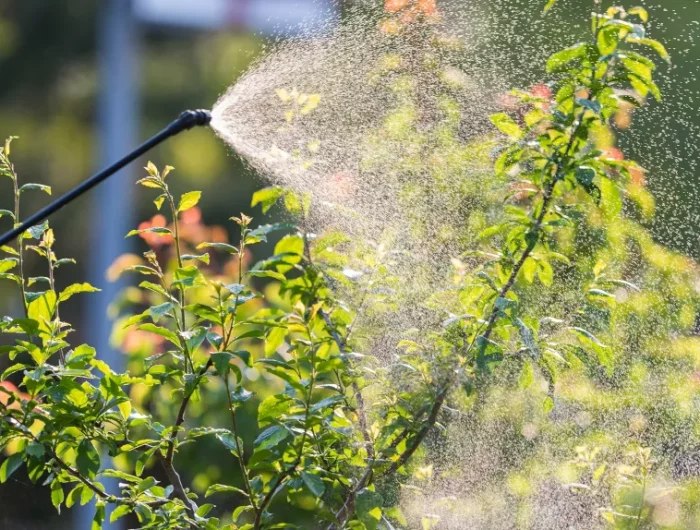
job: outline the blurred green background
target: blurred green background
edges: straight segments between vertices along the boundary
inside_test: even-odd
[[[100,44],[105,22],[102,10],[113,0],[72,0],[65,2],[38,0],[0,0],[0,137],[20,136],[13,147],[13,158],[22,181],[51,184],[54,197],[61,195],[104,164],[100,151],[100,102],[106,90],[101,72]],[[621,142],[625,153],[649,168],[648,185],[658,198],[659,215],[653,229],[661,242],[699,258],[696,160],[700,122],[697,110],[697,69],[700,53],[692,39],[700,18],[700,4],[693,0],[663,0],[660,6],[649,5],[656,22],[655,37],[667,43],[676,64],[660,85],[673,107],[654,105],[637,125],[637,131]],[[161,129],[186,108],[210,107],[220,94],[264,51],[268,37],[240,24],[213,30],[138,23],[136,31],[135,91],[138,108],[138,131],[132,145]],[[250,196],[264,181],[247,168],[209,129],[196,129],[172,139],[148,155],[157,165],[173,164],[177,171],[171,178],[176,192],[192,189],[203,190],[201,206],[206,224],[226,224],[226,219],[240,211],[249,211]],[[572,43],[586,29],[582,23],[593,2],[586,0],[562,0],[549,21],[541,16],[543,0],[481,0],[483,9],[502,23],[516,25],[522,38],[512,44],[510,61],[525,61],[528,53],[523,43],[535,49],[553,49]],[[100,195],[92,192],[52,218],[59,257],[73,256],[79,264],[64,271],[61,281],[68,284],[90,275],[89,266],[102,242],[96,220],[101,209]],[[0,529],[83,528],[69,514],[57,518],[46,491],[29,486],[19,475],[0,488]],[[135,194],[132,213],[126,209],[121,213],[133,225],[154,215],[149,197]],[[76,299],[65,319],[79,326],[95,308],[85,305],[85,297]],[[20,304],[10,286],[0,285],[0,311],[14,315]],[[46,195],[32,193],[22,205],[25,216],[48,202]],[[144,161],[116,178],[121,185],[131,187]],[[0,182],[0,208],[10,207],[10,182]],[[529,79],[509,79],[517,87],[537,81],[543,68],[535,66]],[[75,345],[90,337],[74,336]],[[0,230],[9,229],[9,223],[3,218]]]

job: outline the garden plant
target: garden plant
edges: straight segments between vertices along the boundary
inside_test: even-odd
[[[197,190],[176,197],[169,187],[177,172],[149,163],[139,183],[153,198],[158,214],[128,234],[149,247],[146,253],[121,257],[108,274],[139,279],[114,305],[118,311],[113,340],[123,346],[129,371],[117,374],[89,345],[70,344],[72,326],[61,319],[61,309],[73,296],[97,290],[86,282],[63,287],[60,272],[73,261],[54,254],[55,234],[47,224],[34,227],[1,252],[0,279],[14,284],[22,313],[3,318],[0,330],[8,339],[0,352],[10,363],[0,376],[0,482],[20,473],[47,487],[57,510],[94,502],[94,528],[127,517],[142,529],[229,529],[318,528],[331,529],[458,528],[464,506],[508,505],[502,513],[478,519],[481,528],[501,528],[503,516],[512,528],[556,528],[558,517],[576,528],[694,528],[700,517],[700,485],[688,456],[700,446],[700,431],[694,413],[700,343],[693,335],[700,296],[694,289],[699,277],[693,262],[657,244],[645,227],[653,216],[654,200],[645,187],[645,171],[615,147],[613,130],[620,115],[662,98],[653,72],[669,58],[663,45],[647,36],[648,14],[644,8],[604,7],[596,0],[588,40],[555,53],[546,64],[548,82],[508,94],[501,112],[490,116],[494,132],[467,140],[460,137],[460,101],[444,98],[442,128],[428,131],[415,119],[369,134],[367,161],[392,174],[404,172],[406,210],[420,191],[421,182],[396,146],[399,139],[433,135],[465,158],[419,169],[436,177],[448,172],[450,193],[432,198],[431,208],[460,209],[460,224],[443,226],[417,213],[412,220],[426,265],[441,271],[450,287],[439,292],[401,280],[383,246],[335,232],[313,233],[314,199],[293,189],[273,185],[255,193],[252,207],[285,209],[285,222],[263,225],[244,213],[232,217],[233,244],[224,229],[203,225]],[[381,27],[388,39],[434,39],[439,8],[435,1],[386,0]],[[390,358],[373,355],[373,344],[387,335],[397,304],[435,315],[434,324],[396,338]],[[51,191],[40,184],[22,184],[11,159],[11,139],[0,152],[0,177],[13,180],[14,200],[0,216],[17,225],[23,195]],[[323,94],[305,94],[280,86],[280,121],[290,127],[323,104]],[[450,461],[450,446],[485,435],[499,436],[486,457],[480,444],[461,461]],[[219,450],[223,460],[212,478],[190,482],[200,454]],[[421,104],[419,77],[388,114],[414,115]],[[24,262],[27,253],[38,254],[46,263],[46,276],[27,277]],[[460,251],[444,264],[429,261],[447,236]],[[480,159],[488,169],[475,176],[460,169],[465,160]],[[447,493],[452,483],[471,485],[464,500]],[[308,148],[310,161],[323,141]],[[550,504],[550,519],[537,514]]]

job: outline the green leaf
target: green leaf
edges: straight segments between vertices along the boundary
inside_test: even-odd
[[[325,491],[325,485],[322,479],[318,475],[305,471],[301,471],[301,477],[304,483],[315,496],[320,498]]]
[[[614,219],[622,212],[623,206],[623,201],[622,196],[615,182],[609,179],[605,178],[600,180],[600,187],[601,197],[600,206],[606,217],[610,220]]]
[[[5,140],[4,149],[4,153],[6,157],[9,157],[11,152],[11,145],[13,141],[19,138],[20,137],[14,136],[10,136]],[[0,153],[2,153],[2,149],[0,149]]]
[[[222,322],[220,313],[213,308],[207,305],[203,304],[193,304],[185,307],[186,310],[195,315],[205,320],[209,320],[216,323],[221,324]]]
[[[45,221],[42,223],[29,228],[23,237],[27,237],[35,239],[41,239],[43,234],[49,227],[48,221]]]
[[[239,452],[238,445],[236,439],[232,433],[228,433],[224,434],[217,434],[216,437],[226,448],[232,452],[237,456],[240,456],[238,450]],[[240,447],[243,447],[242,443]]]
[[[201,197],[202,191],[192,191],[182,195],[177,211],[179,212],[183,212],[192,208],[197,205]]]
[[[100,458],[99,454],[89,439],[83,439],[78,446],[76,462],[78,468],[81,473],[89,478],[94,478],[100,468]]]
[[[569,328],[577,337],[583,347],[593,351],[597,358],[599,363],[607,369],[608,373],[612,373],[613,367],[613,360],[612,351],[595,336],[590,332],[582,328],[577,327]]]
[[[585,339],[586,341],[594,344],[601,347],[606,347],[600,340],[591,333],[583,328],[577,327],[572,327],[571,330],[578,336]]]
[[[137,490],[140,493],[144,492],[150,489],[158,484],[158,481],[154,477],[150,476],[144,479],[138,483]]]
[[[584,108],[593,112],[596,114],[600,114],[602,107],[601,103],[597,101],[584,98],[577,98],[576,103]]]
[[[149,307],[148,313],[155,323],[162,317],[166,315],[174,309],[175,305],[173,302],[168,302],[155,306]]]
[[[263,213],[267,213],[272,206],[286,193],[286,190],[278,186],[273,186],[255,192],[252,198],[251,206],[255,206],[261,204]]]
[[[663,44],[655,40],[647,38],[640,38],[633,36],[628,37],[628,42],[652,48],[659,56],[659,57],[668,62],[670,62],[670,56],[667,51]]]
[[[157,210],[161,209],[163,203],[167,197],[165,194],[162,194],[159,196],[153,201],[155,206],[156,206]]]
[[[214,364],[217,374],[222,377],[227,377],[230,370],[230,363],[234,356],[229,352],[218,352],[211,355],[211,358]]]
[[[176,269],[174,276],[173,286],[177,285],[181,285],[185,287],[193,287],[196,285],[202,285],[206,283],[201,273],[197,267],[193,266],[188,266]]]
[[[214,494],[219,493],[237,493],[243,495],[247,497],[248,496],[246,492],[239,488],[232,486],[219,484],[212,485],[206,490],[205,497],[208,497]]]
[[[84,487],[82,483],[80,483],[71,490],[66,497],[65,504],[67,508],[71,508],[74,505],[79,501],[83,486]]]
[[[16,267],[19,261],[15,258],[7,258],[5,259],[0,260],[0,273],[4,273]]]
[[[16,249],[13,248],[5,245],[0,247],[0,250],[14,256],[19,256],[19,254]]]
[[[221,243],[210,243],[206,242],[198,245],[196,249],[209,248],[214,248],[214,249],[226,252],[230,254],[237,254],[239,249],[229,244]]]
[[[0,209],[0,218],[2,218],[4,216],[8,216],[12,218],[14,221],[15,217],[14,213],[8,210],[2,209]]]
[[[639,17],[642,22],[643,23],[647,23],[649,19],[649,15],[647,10],[645,8],[641,7],[635,7],[631,8],[627,11],[629,15],[635,15]]]
[[[28,314],[29,318],[39,323],[40,330],[50,332],[47,323],[51,321],[55,311],[57,298],[55,292],[51,290],[40,294],[38,297],[28,302]]]
[[[149,227],[151,228],[136,230],[132,230],[125,236],[126,238],[143,233],[154,233],[160,235],[173,235],[171,230],[167,228],[163,227]]]
[[[261,432],[255,440],[254,443],[257,449],[268,449],[274,447],[287,438],[291,434],[283,426],[275,425]]]
[[[118,404],[117,407],[123,419],[126,421],[129,417],[132,411],[132,405],[130,400],[126,399]]]
[[[182,255],[182,259],[185,261],[193,260],[197,260],[202,262],[206,264],[210,264],[210,257],[208,253],[203,253],[205,254],[198,255],[194,255],[188,254]]]
[[[136,183],[148,188],[157,189],[164,189],[163,184],[157,178],[153,176],[149,176],[141,179],[136,182]]]
[[[247,390],[241,386],[240,386],[231,393],[231,399],[233,403],[243,403],[249,400],[253,395],[253,393]]]
[[[548,0],[547,3],[544,8],[544,12],[548,12],[550,10],[555,6],[558,1],[559,0]]]
[[[601,55],[610,55],[617,49],[621,36],[621,29],[616,25],[609,25],[604,27],[598,32],[597,41],[597,46]]]
[[[588,47],[587,43],[579,43],[555,53],[548,60],[546,64],[547,72],[553,72],[561,69],[573,61],[582,58],[586,56]]]
[[[45,449],[43,445],[39,443],[32,441],[27,445],[26,452],[29,455],[38,458],[42,457],[45,453]]]
[[[509,137],[517,140],[523,138],[523,131],[515,121],[511,117],[504,113],[501,113],[490,116],[492,123],[504,134]]]
[[[104,504],[98,503],[95,508],[95,516],[94,514],[91,530],[102,530],[102,525],[105,519],[105,514],[106,512]]]
[[[272,271],[268,271],[252,270],[245,273],[249,276],[265,278],[271,278],[282,282],[286,281],[286,277],[282,274],[278,272]]]
[[[291,405],[291,400],[286,396],[282,396],[273,394],[264,399],[260,404],[258,408],[258,421],[261,426],[270,423],[274,420],[279,419],[282,415],[287,413]]]
[[[122,517],[130,513],[131,513],[132,509],[130,505],[123,504],[125,505],[120,505],[115,508],[112,512],[110,516],[110,522],[113,523]]]
[[[554,408],[555,404],[553,399],[549,396],[547,396],[543,402],[543,410],[545,414],[549,414]]]
[[[23,191],[37,190],[46,192],[50,196],[52,192],[51,187],[46,185],[33,183],[25,184],[19,188],[20,193],[25,192]]]
[[[518,383],[519,388],[524,389],[529,388],[532,384],[534,380],[534,370],[532,364],[528,361],[524,361],[522,369]]]
[[[317,412],[326,408],[331,407],[340,402],[344,401],[345,396],[341,395],[332,395],[321,400],[316,403],[309,409],[313,412]]]
[[[162,327],[160,327],[150,323],[139,325],[137,329],[154,333],[163,337],[170,342],[176,346],[181,347],[180,341],[177,335],[172,331]]]
[[[64,493],[62,485],[58,480],[54,480],[51,484],[50,488],[51,494],[51,500],[53,505],[57,510],[60,514],[60,507],[64,500]]]
[[[641,61],[631,58],[622,58],[621,62],[628,71],[633,73],[641,79],[647,81],[652,81],[653,73],[653,68]]]
[[[506,298],[502,297],[498,297],[495,302],[494,306],[497,310],[504,311],[508,309],[517,307],[517,303],[513,300]]]
[[[368,530],[376,530],[379,522],[382,516],[381,508],[383,504],[383,498],[377,493],[366,488],[358,492],[356,499],[356,513],[361,522],[366,526]]]
[[[200,506],[199,507],[196,512],[196,516],[199,517],[204,517],[215,507],[214,505],[209,503],[210,504],[204,504]],[[218,524],[217,527],[218,529]]]
[[[76,283],[71,285],[65,289],[61,292],[59,298],[59,302],[63,302],[66,301],[76,294],[82,293],[95,292],[100,292],[101,290],[87,283]]]
[[[11,475],[21,467],[23,461],[21,453],[15,453],[7,458],[0,466],[0,484],[6,482]]]
[[[153,513],[151,508],[145,504],[139,502],[134,505],[134,511],[137,515],[138,519],[140,523],[147,523],[153,519]]]
[[[517,327],[524,345],[530,352],[533,357],[538,357],[540,353],[539,346],[536,341],[533,330],[528,326],[519,318],[515,318],[513,322]]]

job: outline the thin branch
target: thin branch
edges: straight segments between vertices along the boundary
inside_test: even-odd
[[[10,417],[10,421],[3,417],[2,420],[12,427],[13,420],[16,423],[15,428],[20,436],[28,437],[35,443],[42,446],[56,464],[63,470],[80,482],[97,496],[106,502],[119,505],[132,505],[137,502],[145,504],[152,507],[158,507],[172,502],[171,498],[145,502],[138,500],[108,494],[99,487],[97,482],[92,481],[77,470],[62,460],[51,445],[42,442],[24,425]],[[0,401],[0,406],[6,413],[10,409]]]
[[[174,490],[175,496],[182,500],[190,510],[195,511],[196,507],[192,500],[188,497],[184,486],[178,473],[173,464],[176,440],[178,432],[184,421],[187,408],[192,396],[196,390],[199,382],[213,364],[211,357],[200,371],[194,384],[193,389],[189,394],[184,397],[177,414],[176,420],[169,438],[166,456],[160,458],[161,463]]]

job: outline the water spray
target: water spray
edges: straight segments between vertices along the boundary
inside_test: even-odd
[[[171,137],[197,126],[204,126],[209,125],[212,119],[211,113],[206,110],[189,110],[184,112],[164,129],[152,137],[128,154],[108,167],[83,182],[41,210],[29,217],[22,223],[11,230],[0,236],[0,247],[7,244],[30,228],[44,221],[51,215],[114,174],[133,161]]]

